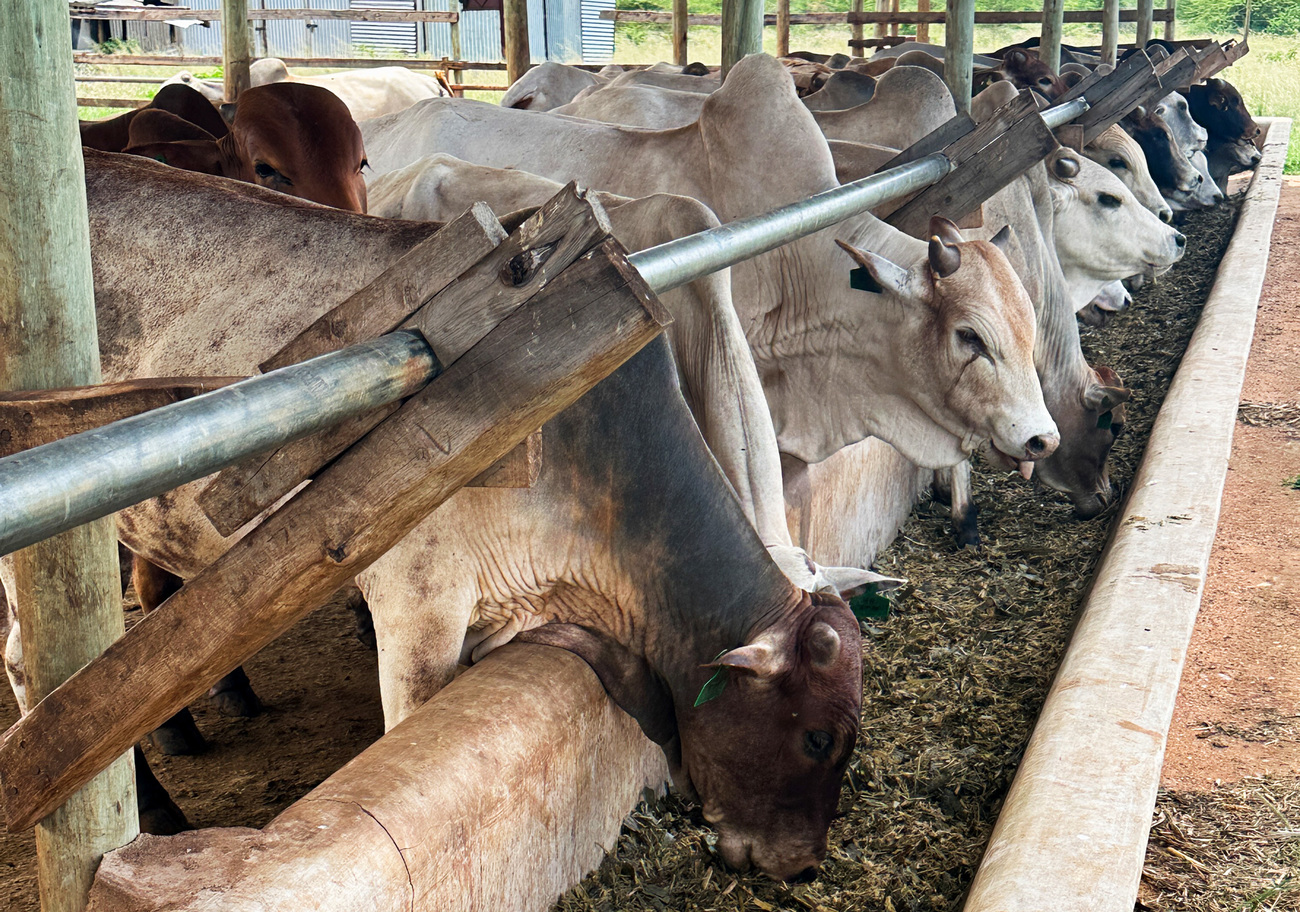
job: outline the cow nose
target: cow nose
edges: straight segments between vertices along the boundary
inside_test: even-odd
[[[1180,249],[1184,249],[1186,244],[1186,238],[1181,232],[1175,232],[1175,244]]]
[[[1202,174],[1197,173],[1195,182],[1198,187],[1202,184],[1204,179]]]
[[[1173,212],[1171,208],[1166,207],[1161,209],[1158,214],[1159,219],[1166,224],[1172,223],[1173,216]]]
[[[1054,452],[1059,443],[1059,436],[1055,434],[1036,435],[1027,441],[1025,447],[1026,456],[1032,460],[1044,458]]]

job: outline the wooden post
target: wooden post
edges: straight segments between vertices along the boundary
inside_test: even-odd
[[[885,37],[888,33],[888,24],[882,21],[874,24],[874,37],[878,39]],[[877,12],[886,13],[890,11],[890,0],[876,0],[875,6]]]
[[[777,32],[777,57],[788,57],[790,50],[790,0],[777,0],[777,20],[776,24]]]
[[[855,22],[851,26],[851,36],[854,41],[861,41],[864,37],[864,26],[860,23]],[[852,0],[851,7],[852,12],[859,13],[863,11],[863,0]],[[854,53],[862,53],[863,49],[855,46]]]
[[[60,0],[33,0],[8,7],[0,42],[0,167],[23,180],[7,182],[0,211],[0,389],[25,390],[97,383],[100,377],[83,166],[78,135],[67,6]],[[124,633],[114,520],[107,517],[14,554],[29,707],[37,703]],[[103,853],[131,841],[138,833],[133,764],[129,750],[36,825],[39,889],[43,912],[81,912],[94,872]]]
[[[251,81],[249,72],[251,53],[247,0],[222,0],[222,24],[224,92],[226,102],[235,102],[241,92],[250,87]]]
[[[1101,59],[1102,63],[1112,66],[1116,64],[1118,54],[1119,32],[1119,0],[1103,0]]]
[[[507,83],[512,85],[528,71],[531,63],[531,56],[529,40],[529,22],[527,0],[503,0],[504,49],[507,66]]]
[[[458,61],[463,60],[459,21],[450,23],[450,41],[452,58]],[[448,74],[450,82],[459,84],[463,82],[463,72],[459,70],[450,70]],[[460,13],[461,7],[459,0],[449,0],[448,9],[452,12]],[[432,30],[432,22],[427,26]],[[462,91],[456,91],[463,95]]]
[[[969,113],[972,86],[973,38],[975,5],[974,0],[947,0],[945,28],[945,80],[953,96],[957,113]]]
[[[1166,0],[1165,7],[1167,15],[1164,25],[1164,40],[1169,41],[1175,41],[1176,0]]]
[[[890,36],[899,36],[899,23],[896,19],[889,24],[889,32]],[[890,12],[897,14],[900,10],[900,0],[891,0],[890,5]]]
[[[930,39],[929,31],[930,25],[928,22],[918,22],[916,28],[916,40],[920,43],[929,43]],[[929,12],[931,8],[930,0],[917,0],[917,6],[918,12]]]
[[[1147,43],[1152,37],[1154,4],[1154,0],[1137,0],[1137,15],[1135,45],[1140,48],[1144,48]]]
[[[762,0],[722,0],[722,67],[724,80],[733,65],[745,56],[762,53],[762,37],[764,21],[764,5]]]
[[[688,0],[673,0],[671,31],[674,60],[677,65],[684,66],[688,65]]]
[[[1060,52],[1063,28],[1064,8],[1064,0],[1044,0],[1039,51],[1039,57],[1055,72],[1059,73],[1060,63]]]

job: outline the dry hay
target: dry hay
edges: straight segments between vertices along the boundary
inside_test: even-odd
[[[1300,404],[1263,402],[1241,402],[1238,411],[1238,419],[1244,424],[1260,427],[1283,427],[1292,433],[1300,432]]]
[[[758,875],[729,873],[713,850],[715,839],[694,806],[674,797],[644,804],[629,816],[619,841],[598,870],[559,900],[557,910],[815,910],[883,909],[889,912],[959,909],[1057,666],[1080,600],[1119,507],[1113,506],[1092,521],[1078,522],[1065,498],[977,463],[973,480],[985,546],[978,552],[958,551],[949,536],[947,509],[927,501],[919,505],[893,545],[876,561],[879,571],[911,580],[896,598],[892,617],[864,624],[864,699],[861,740],[850,766],[822,872],[813,883],[785,886]],[[1121,492],[1140,461],[1146,436],[1202,307],[1235,219],[1235,206],[1224,206],[1187,219],[1188,251],[1183,261],[1159,282],[1139,290],[1133,308],[1102,331],[1082,330],[1091,362],[1112,365],[1134,391],[1126,432],[1112,455],[1112,481]]]
[[[1300,781],[1252,777],[1207,793],[1160,791],[1144,869],[1138,909],[1168,912],[1275,912],[1300,910]]]

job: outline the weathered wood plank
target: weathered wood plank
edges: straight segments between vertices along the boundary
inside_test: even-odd
[[[467,487],[530,488],[540,476],[543,463],[543,433],[540,427],[504,456],[465,485]]]
[[[401,327],[420,330],[445,368],[485,335],[493,325],[546,285],[552,277],[609,234],[608,220],[601,207],[571,184],[531,215],[511,237],[497,243],[498,224],[485,205],[478,204],[406,255],[367,286],[318,321],[262,367],[270,370]],[[256,457],[223,471],[199,496],[199,506],[224,536],[240,528],[314,474],[377,424],[384,415],[371,413],[282,447],[277,453]],[[466,270],[464,257],[451,258],[438,267],[429,264],[450,246],[459,252],[489,248]],[[464,227],[468,239],[439,242],[451,229]],[[448,278],[451,269],[459,270],[458,278]]]
[[[1062,98],[1062,102],[1084,95],[1087,99],[1091,108],[1073,122],[1083,126],[1085,143],[1089,142],[1106,129],[1123,118],[1159,85],[1159,80],[1149,58],[1144,51],[1137,51],[1118,64],[1115,69],[1099,76],[1097,71],[1085,78]]]
[[[372,563],[461,486],[610,373],[660,332],[670,319],[612,239],[575,263],[343,456],[247,536],[38,705],[0,739],[0,777],[8,825],[12,830],[29,826],[146,733],[317,606],[337,588]]]
[[[0,458],[18,452],[225,386],[245,378],[230,377],[226,378],[155,378],[52,390],[0,393]]]
[[[885,163],[880,170],[897,167],[934,153],[943,151],[949,146],[976,130],[976,124],[968,113],[960,113],[943,124]]]
[[[1005,105],[975,131],[951,146],[946,152],[955,165],[954,170],[887,217],[886,221],[903,231],[918,237],[923,236],[933,215],[943,215],[957,222],[981,205],[984,201],[1057,148],[1057,140],[1038,114],[1033,92],[1025,90],[1013,101]]]
[[[1230,65],[1231,61],[1220,45],[1215,43],[1197,55],[1197,67],[1194,82],[1198,83],[1210,78],[1223,69]]]

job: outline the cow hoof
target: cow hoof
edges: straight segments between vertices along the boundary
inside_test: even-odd
[[[150,734],[150,741],[164,754],[168,756],[192,755],[202,753],[208,746],[188,709],[182,709]]]
[[[958,547],[962,549],[979,550],[981,542],[978,527],[978,511],[972,502],[965,514],[954,518],[953,530]]]
[[[229,716],[250,718],[261,714],[264,708],[260,700],[251,688],[248,678],[242,668],[237,668],[216,684],[209,692],[209,697],[218,710],[223,714]]]
[[[194,828],[176,804],[168,798],[151,807],[139,809],[140,832],[158,836],[171,836]]]

